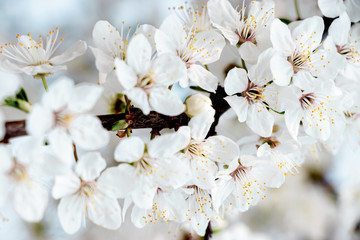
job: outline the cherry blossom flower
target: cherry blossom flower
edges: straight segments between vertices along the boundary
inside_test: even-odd
[[[355,24],[352,28],[350,20],[346,13],[342,13],[339,18],[335,19],[329,28],[329,32],[328,37],[324,43],[324,48],[336,53],[334,54],[334,58],[338,59],[337,62],[342,63],[337,66],[339,71],[343,70],[353,72],[356,74],[360,72],[360,24]],[[345,74],[350,75],[351,74]]]
[[[188,136],[184,139],[186,146],[181,154],[180,152],[179,155],[188,166],[191,171],[191,180],[189,184],[193,184],[203,189],[212,189],[215,185],[215,179],[218,169],[218,165],[222,168],[238,156],[239,152],[237,145],[230,139],[224,136],[214,136],[206,138],[208,132],[214,119],[214,111],[209,110],[194,117],[190,120],[187,135]]]
[[[175,10],[175,14],[182,20],[187,31],[191,31],[195,33],[211,30],[212,28],[209,15],[208,12],[207,5],[203,3],[197,2],[192,2],[189,7],[187,5],[174,8],[173,9]]]
[[[87,113],[96,103],[102,92],[102,88],[98,86],[84,83],[74,86],[73,80],[63,77],[50,86],[49,91],[43,95],[41,103],[34,104],[30,113],[28,116],[26,128],[29,134],[42,138],[46,137],[49,141],[55,153],[68,161],[73,158],[73,143],[85,150],[93,150],[98,149],[104,146],[108,143],[109,137],[108,133],[102,126],[100,120],[96,117]]]
[[[189,186],[190,191],[186,201],[188,209],[185,210],[187,219],[190,223],[191,228],[200,236],[204,236],[208,224],[213,217],[213,209],[212,198],[209,191],[200,188],[196,186]]]
[[[239,48],[238,50],[241,57],[245,61],[251,64],[255,64],[260,53],[271,46],[269,39],[269,32],[270,26],[274,18],[274,1],[265,1],[261,2],[253,1],[248,5],[243,5],[240,9],[239,5],[234,9],[228,0],[210,0],[208,3],[209,15],[214,26],[219,29],[224,36],[230,43],[230,44]]]
[[[271,97],[277,95],[277,89],[273,88],[273,84],[269,85],[273,79],[269,67],[269,62],[274,52],[270,49],[264,52],[259,58],[258,63],[251,68],[248,73],[244,69],[236,68],[230,70],[225,80],[224,85],[226,93],[231,96],[226,97],[225,100],[229,103],[230,107],[234,110],[238,117],[239,122],[245,122],[250,129],[261,136],[268,137],[271,135],[274,122],[274,116],[268,111],[269,103],[271,103]]]
[[[184,221],[186,212],[187,205],[185,199],[185,194],[182,189],[178,189],[166,191],[159,188],[158,189],[154,197],[153,205],[151,209],[145,209],[134,206],[131,215],[131,219],[135,226],[140,228],[146,225],[152,224],[156,224],[160,222],[168,223],[170,221],[175,221],[180,223]]]
[[[330,136],[332,128],[339,127],[344,127],[344,122],[343,117],[341,114],[341,109],[337,104],[341,103],[337,101],[342,95],[341,90],[333,85],[325,88],[319,86],[311,90],[303,91],[293,85],[285,91],[282,90],[279,97],[284,104],[285,116],[285,122],[291,136],[296,140],[301,122],[306,134],[323,141],[327,140]]]
[[[122,140],[116,148],[114,155],[117,162],[124,162],[118,166],[116,170],[122,180],[120,197],[125,198],[130,197],[137,207],[150,210],[153,206],[155,196],[159,188],[165,191],[174,188],[179,188],[188,181],[189,177],[187,166],[174,155],[185,147],[184,140],[186,137],[186,128],[182,127],[177,132],[166,134],[156,137],[146,145],[139,137],[130,137]]]
[[[235,159],[229,166],[229,168],[219,172],[219,178],[216,183],[218,185],[212,191],[214,209],[217,210],[224,204],[228,209],[232,209],[236,211],[244,211],[248,210],[250,206],[256,205],[260,199],[264,199],[266,196],[265,192],[268,187],[273,188],[278,188],[283,184],[284,178],[283,172],[275,166],[267,159],[259,158],[249,155],[242,155],[239,159]]]
[[[27,136],[13,139],[9,145],[0,145],[0,156],[1,154],[0,169],[0,208],[8,198],[9,198],[15,209],[22,219],[31,222],[38,222],[43,218],[48,202],[48,190],[45,184],[46,179],[54,175],[66,172],[66,166],[62,161],[54,158],[48,158],[42,147],[40,141],[31,137]]]
[[[114,71],[115,65],[115,59],[117,58],[125,60],[126,56],[127,46],[128,48],[130,28],[127,33],[124,33],[124,21],[122,24],[120,31],[112,25],[107,21],[101,20],[96,23],[93,30],[93,39],[95,47],[90,47],[96,59],[96,66],[100,74],[100,83],[104,83],[108,75]]]
[[[85,225],[85,215],[94,223],[108,229],[116,229],[120,227],[122,221],[121,214],[121,210],[117,199],[117,177],[113,174],[112,167],[105,170],[106,162],[98,152],[90,152],[81,155],[75,166],[75,171],[65,175],[60,175],[56,176],[54,185],[52,190],[52,194],[55,199],[61,199],[58,208],[58,216],[61,224],[66,233],[72,234],[78,231],[83,223]]]
[[[79,40],[73,45],[60,55],[54,56],[56,51],[63,41],[62,37],[59,43],[58,40],[59,30],[57,27],[56,31],[50,31],[45,40],[40,34],[40,41],[38,42],[34,40],[30,34],[28,35],[17,36],[18,42],[17,44],[13,43],[8,43],[1,47],[0,53],[5,57],[0,60],[0,67],[5,70],[17,73],[21,73],[22,72],[34,76],[51,74],[56,71],[62,70],[66,70],[66,66],[63,64],[72,60],[84,54],[87,48],[87,44],[83,41]]]
[[[184,111],[185,107],[180,98],[173,92],[168,89],[169,86],[185,78],[186,76],[185,67],[181,60],[176,56],[169,54],[162,54],[154,59],[151,58],[152,52],[151,45],[144,35],[139,34],[130,41],[128,48],[126,61],[117,59],[115,63],[118,80],[125,90],[123,93],[129,98],[134,106],[140,108],[144,114],[148,114],[152,109],[160,113],[171,116],[178,115]]]
[[[360,4],[355,0],[345,0],[341,1],[337,0],[318,0],[318,5],[321,11],[326,17],[334,18],[338,16],[339,16],[345,12],[348,14],[352,22],[358,22],[360,19]]]
[[[271,41],[276,52],[271,60],[270,64],[275,83],[281,86],[289,85],[291,82],[300,88],[300,85],[310,88],[314,87],[314,82],[319,81],[316,77],[320,76],[326,79],[334,78],[338,71],[336,67],[338,63],[336,59],[332,58],[332,53],[323,49],[319,49],[322,36],[324,29],[324,25],[323,20],[319,17],[315,16],[299,22],[291,32],[288,27],[278,19],[276,19],[272,22],[270,33]],[[305,82],[307,84],[301,84]]]
[[[169,53],[180,57],[186,65],[187,69],[187,78],[180,79],[180,85],[183,87],[187,87],[189,83],[188,79],[205,90],[213,92],[216,90],[218,83],[218,78],[209,71],[205,69],[202,65],[212,63],[218,60],[225,45],[225,42],[222,36],[214,30],[204,31],[196,33],[191,30],[192,26],[188,32],[185,29],[184,25],[176,15],[170,15],[164,20],[159,29],[156,31],[155,36],[156,48],[159,54],[165,53]]]

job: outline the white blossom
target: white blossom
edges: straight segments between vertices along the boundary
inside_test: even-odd
[[[165,53],[169,53],[180,57],[186,65],[187,69],[187,77],[180,81],[180,85],[186,88],[189,84],[188,78],[195,84],[208,91],[214,92],[216,90],[218,83],[216,76],[206,69],[203,65],[217,61],[220,57],[222,50],[225,46],[225,42],[222,36],[214,30],[202,31],[197,33],[190,30],[187,32],[183,24],[176,15],[169,15],[163,22],[160,27],[156,32],[155,36],[156,48],[159,54]]]
[[[187,77],[185,66],[178,57],[170,54],[162,54],[153,59],[152,56],[152,48],[149,42],[144,35],[139,34],[133,38],[129,44],[127,52],[127,57],[126,61],[118,59],[115,62],[117,78],[124,89],[123,93],[127,95],[133,105],[141,109],[144,114],[148,114],[152,110],[171,116],[178,115],[184,111],[185,107],[180,98],[173,92],[168,89],[169,86]]]
[[[270,26],[274,18],[274,1],[264,1],[260,2],[254,1],[250,2],[249,5],[245,5],[245,1],[242,6],[237,5],[234,9],[228,0],[211,0],[208,2],[209,14],[212,22],[215,27],[219,29],[224,36],[233,46],[237,46],[240,55],[242,59],[251,64],[256,64],[258,57],[263,51],[271,46],[269,39],[269,32]]]
[[[52,190],[52,194],[55,199],[60,199],[58,210],[58,217],[63,228],[67,233],[72,234],[78,231],[83,223],[85,225],[85,217],[88,217],[93,223],[109,229],[115,229],[119,228],[122,221],[121,214],[121,210],[119,204],[116,200],[117,196],[116,192],[118,187],[115,185],[117,178],[112,172],[112,167],[105,170],[106,162],[98,152],[90,152],[82,155],[79,159],[75,166],[75,171],[64,175],[60,175],[56,176],[54,185]]]
[[[63,64],[72,60],[79,56],[84,54],[87,48],[87,44],[83,41],[79,40],[73,45],[60,55],[54,56],[56,51],[63,41],[62,37],[58,43],[59,28],[49,32],[46,36],[46,40],[40,35],[40,39],[37,43],[32,37],[31,34],[27,35],[17,36],[18,42],[17,44],[13,43],[7,43],[1,47],[0,53],[5,57],[0,60],[0,67],[5,70],[20,73],[22,72],[34,76],[44,74],[44,75],[51,74],[56,71],[62,70],[66,70],[66,66]]]

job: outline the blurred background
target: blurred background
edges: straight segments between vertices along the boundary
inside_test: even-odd
[[[268,192],[268,198],[242,215],[228,216],[226,221],[219,223],[212,238],[221,240],[266,239],[358,239],[360,230],[360,170],[359,162],[360,150],[355,139],[350,139],[335,155],[331,155],[318,146],[310,150],[305,164],[297,176],[289,176],[282,188]],[[170,8],[185,4],[184,0],[0,0],[0,39],[1,45],[8,42],[15,42],[17,34],[31,33],[34,37],[59,27],[61,37],[65,38],[63,49],[80,39],[84,40],[92,46],[92,29],[97,20],[107,20],[115,26],[119,28],[124,20],[126,27],[136,27],[137,23],[147,23],[158,27],[163,19],[170,13]],[[37,224],[29,224],[19,218],[9,204],[0,210],[0,217],[5,219],[0,224],[0,240],[26,240],[30,239],[69,240],[82,239],[86,240],[105,239],[113,240],[118,239],[190,239],[184,230],[180,232],[177,225],[158,224],[142,229],[136,229],[128,218],[118,231],[109,231],[91,224],[76,235],[70,236],[63,232],[56,216],[56,202],[52,201],[47,209],[45,220]],[[88,50],[86,54],[73,61],[65,74],[71,77],[77,82],[98,82],[98,73],[92,53]],[[23,85],[27,91],[31,102],[39,101],[43,89],[41,81],[22,74]],[[276,16],[294,20],[296,16],[293,0],[276,0]],[[225,49],[220,63],[210,65],[210,70],[215,71],[220,78],[224,77],[222,73],[227,65],[237,61],[236,56],[231,50]],[[303,18],[315,15],[321,15],[316,0],[299,0],[300,13]],[[5,109],[7,119],[22,119],[26,117],[20,111]],[[97,108],[97,112],[105,113],[106,98]],[[48,80],[49,85],[58,76],[65,72],[50,76]],[[352,140],[355,144],[349,144]],[[111,162],[112,156],[108,156]]]

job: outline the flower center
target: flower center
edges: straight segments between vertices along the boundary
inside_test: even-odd
[[[134,163],[134,165],[136,168],[139,175],[145,173],[147,176],[147,174],[151,174],[155,172],[155,167],[154,169],[155,163],[155,162],[153,158],[147,153],[144,153],[143,157],[138,161]]]
[[[291,63],[293,67],[294,73],[298,73],[301,70],[310,66],[308,65],[311,65],[310,60],[310,58],[311,53],[309,50],[305,55],[304,53],[297,50],[297,51],[294,52],[292,56],[288,56],[287,60]]]
[[[93,197],[96,193],[97,192],[96,183],[95,181],[82,181],[81,184],[80,188],[79,193],[80,194],[84,196],[89,199],[92,199]]]
[[[25,166],[19,163],[14,159],[14,164],[13,166],[8,173],[8,174],[14,181],[18,182],[27,180],[27,172]]]
[[[252,20],[251,20],[249,24],[247,23],[249,19],[246,19],[245,23],[242,27],[241,29],[235,31],[237,32],[234,32],[238,35],[239,39],[237,46],[238,47],[240,47],[241,44],[247,42],[251,42],[255,44],[256,44],[255,32],[252,25],[251,26],[251,21],[253,21],[254,16],[251,17]],[[254,27],[256,28],[256,24]]]
[[[313,93],[309,93],[307,94],[301,95],[303,96],[299,99],[302,109],[307,109],[314,105],[315,99],[315,95]]]
[[[30,66],[36,66],[44,64],[50,64],[49,60],[54,53],[61,44],[64,38],[61,38],[60,42],[57,42],[59,30],[59,28],[56,28],[56,31],[50,31],[46,38],[46,43],[44,44],[43,36],[39,35],[39,42],[35,41],[29,33],[28,36],[23,36],[17,35],[18,43],[16,46],[15,43],[8,43],[1,47],[0,53],[9,58],[17,62]]]
[[[147,92],[147,91],[152,89],[156,84],[156,82],[153,78],[151,73],[143,76],[139,76],[138,79],[137,86]]]
[[[340,46],[336,46],[337,50],[338,53],[345,56],[348,61],[352,61],[354,63],[359,63],[360,61],[360,53],[356,50],[354,46],[350,44],[345,44],[347,45]]]
[[[280,145],[280,142],[274,137],[270,137],[266,138],[260,138],[263,140],[262,144],[267,143],[272,149],[275,148]]]
[[[263,102],[265,98],[264,94],[263,96],[264,88],[262,87],[260,87],[250,82],[249,81],[249,85],[247,90],[241,93],[241,96],[245,98],[246,98],[247,101],[252,104],[259,101]]]
[[[203,150],[203,143],[201,141],[191,140],[189,145],[186,147],[185,152],[186,154],[190,156],[191,159],[198,157],[206,157]]]

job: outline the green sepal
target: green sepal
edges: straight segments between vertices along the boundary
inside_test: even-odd
[[[289,25],[292,21],[286,18],[279,18],[279,20],[288,25],[288,23]]]
[[[4,101],[3,105],[16,108],[27,113],[30,112],[31,106],[31,105],[29,102],[26,92],[22,87],[16,94],[15,96],[8,97],[4,99]]]
[[[116,121],[113,125],[111,131],[117,131],[126,129],[129,126],[126,120],[118,120],[120,121]]]

